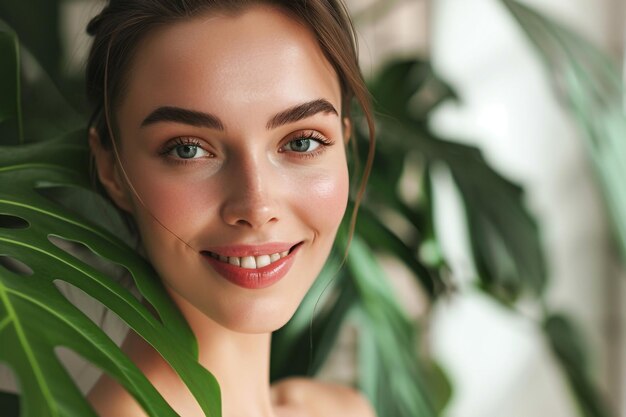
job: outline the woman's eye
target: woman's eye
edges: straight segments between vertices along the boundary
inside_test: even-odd
[[[314,151],[316,149],[320,146],[320,142],[316,140],[308,138],[298,138],[293,140],[292,140],[285,145],[285,149],[290,151],[295,152],[301,153]]]
[[[211,156],[211,153],[203,149],[198,140],[190,138],[177,138],[174,142],[168,145],[162,152],[162,154],[167,156],[172,159],[182,161],[202,158],[204,157]]]
[[[317,131],[313,130],[308,131],[302,131],[294,134],[288,142],[281,147],[280,151],[285,152],[290,152],[299,156],[305,157],[313,157],[318,155],[322,152],[326,150],[326,148],[333,145],[334,141],[328,138]]]
[[[197,156],[198,152],[202,153],[204,151],[196,145],[180,145],[175,147],[172,151],[175,154],[173,155],[183,159],[191,159]]]

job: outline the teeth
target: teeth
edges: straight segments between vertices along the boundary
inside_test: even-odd
[[[241,262],[240,266],[243,268],[251,269],[255,269],[257,268],[256,261],[255,257],[250,256],[246,256],[241,258]]]
[[[256,262],[256,267],[259,268],[269,265],[271,263],[270,256],[268,255],[260,255],[262,256],[258,256],[255,258]]]
[[[214,258],[232,265],[248,269],[256,269],[264,267],[288,255],[290,251],[286,251],[267,255],[237,257],[228,257],[209,252],[209,255]]]

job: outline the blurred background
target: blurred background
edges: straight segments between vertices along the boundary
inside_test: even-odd
[[[361,38],[361,54],[365,72],[374,71],[386,60],[398,56],[424,56],[430,59],[436,73],[453,86],[461,101],[440,106],[430,119],[433,129],[446,137],[477,146],[496,170],[523,187],[526,193],[525,203],[537,222],[547,262],[549,281],[545,290],[545,301],[551,309],[564,312],[576,323],[589,354],[591,375],[617,415],[626,416],[624,317],[625,310],[624,271],[599,181],[585,145],[584,131],[554,92],[550,78],[534,46],[502,2],[491,0],[384,1],[384,17],[367,19],[367,11],[376,2],[351,0],[349,4],[356,14]],[[429,346],[453,382],[453,394],[443,414],[450,417],[549,416],[568,417],[581,414],[542,332],[527,319],[533,316],[532,306],[522,300],[518,307],[521,314],[511,313],[470,284],[476,273],[468,246],[463,215],[455,191],[446,186],[445,174],[438,199],[440,240],[455,279],[464,290],[436,306],[432,319]],[[619,63],[624,61],[626,3],[621,0],[533,0],[522,2],[587,38]]]
[[[421,56],[430,59],[436,73],[453,86],[461,100],[437,108],[430,121],[433,129],[446,137],[477,146],[496,170],[523,187],[526,193],[525,203],[537,222],[546,258],[549,282],[545,290],[545,301],[551,309],[564,312],[577,324],[589,354],[591,375],[617,415],[626,416],[624,317],[625,310],[624,271],[599,182],[583,138],[585,132],[557,96],[535,47],[503,4],[494,0],[381,1],[377,11],[373,1],[350,1],[361,36],[361,55],[365,73],[373,73],[387,60],[399,56]],[[430,325],[429,348],[447,372],[455,388],[443,415],[452,417],[549,416],[568,417],[581,414],[542,333],[532,322],[533,308],[522,300],[518,307],[521,314],[512,313],[472,286],[476,271],[472,262],[459,200],[443,176],[438,200],[440,240],[456,281],[464,290],[436,306]],[[561,23],[593,42],[617,62],[624,62],[626,3],[620,0],[534,0],[520,2]],[[367,14],[373,10],[384,13],[382,17]]]
[[[624,0],[348,0],[347,4],[358,32],[363,73],[371,86],[379,119],[379,156],[351,253],[356,263],[361,242],[389,281],[389,308],[382,314],[410,325],[415,337],[401,342],[402,329],[383,337],[373,307],[366,302],[367,277],[352,267],[346,275],[347,288],[336,282],[337,293],[356,287],[358,295],[346,303],[361,313],[341,316],[346,322],[339,331],[322,329],[314,342],[333,346],[313,369],[323,379],[358,384],[375,402],[380,416],[515,417],[626,416],[626,293],[624,263],[626,232],[619,220],[626,222],[626,136],[623,87],[626,11]],[[0,17],[13,27],[28,48],[23,53],[25,86],[50,77],[69,102],[80,103],[80,79],[89,42],[83,28],[102,6],[99,0],[42,1],[0,5]],[[58,44],[50,50],[61,57],[58,64],[47,64],[20,20],[20,8],[44,6],[59,28]],[[32,100],[41,85],[24,91],[25,118],[32,115],[24,131],[35,137],[42,130],[50,137],[80,123],[84,116],[77,112],[55,118],[39,116],[58,98]],[[396,358],[406,351],[384,350],[404,343],[424,364],[399,387],[392,383]],[[396,411],[382,399],[387,389],[411,405]],[[288,369],[274,369],[275,377],[314,371],[295,365]],[[392,179],[395,186],[393,196],[380,191]],[[277,346],[297,346],[278,334]],[[339,298],[328,297],[329,306]],[[398,173],[390,166],[399,163]]]

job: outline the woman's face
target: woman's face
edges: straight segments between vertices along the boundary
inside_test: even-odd
[[[221,325],[236,331],[267,332],[282,326],[291,316],[325,262],[347,205],[348,176],[344,144],[345,125],[341,118],[341,94],[338,79],[310,30],[276,9],[256,6],[238,15],[213,14],[166,26],[150,33],[139,46],[131,64],[127,87],[115,114],[119,128],[120,158],[137,198],[118,169],[118,179],[125,195],[117,202],[135,216],[147,255],[182,311],[198,310]]]

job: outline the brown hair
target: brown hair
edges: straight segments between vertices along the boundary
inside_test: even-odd
[[[365,187],[373,161],[375,140],[374,135],[374,124],[369,95],[358,66],[357,41],[349,15],[341,0],[109,0],[108,5],[87,25],[87,32],[94,37],[87,64],[86,85],[88,98],[95,108],[89,125],[95,127],[103,146],[111,148],[113,137],[117,136],[114,131],[116,124],[111,121],[111,108],[115,108],[123,96],[129,67],[135,50],[141,39],[156,27],[187,19],[209,11],[218,10],[231,13],[241,12],[251,5],[260,4],[272,5],[286,11],[310,28],[315,35],[324,54],[335,70],[340,82],[342,97],[342,116],[349,118],[351,104],[354,98],[363,111],[369,130],[369,151],[357,192],[349,231],[353,231],[358,207],[364,193]]]

